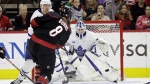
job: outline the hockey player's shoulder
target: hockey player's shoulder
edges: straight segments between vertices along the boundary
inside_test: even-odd
[[[40,9],[36,9],[38,10],[35,10],[32,16],[34,17],[38,17],[43,16],[43,15]]]
[[[61,18],[61,17],[57,12],[51,11],[46,14],[49,14],[51,17],[56,18]]]
[[[38,10],[35,10],[33,14],[42,14],[41,10],[40,9],[36,9]]]

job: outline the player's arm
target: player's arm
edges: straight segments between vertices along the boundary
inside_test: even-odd
[[[64,31],[61,31],[66,33],[63,33],[60,39],[59,40],[59,44],[58,42],[59,47],[61,47],[65,46],[65,45],[69,38],[71,33],[71,29],[69,25],[70,24],[66,24],[68,23],[64,20],[62,19],[61,18],[59,22],[62,24],[62,25],[64,29],[62,30]]]
[[[70,36],[70,30],[68,30],[63,37],[59,39],[59,44],[58,42],[59,47],[61,47],[65,46],[65,45],[68,40]]]
[[[31,20],[31,25],[33,29],[38,27],[43,24],[53,19],[52,18],[49,14],[44,14],[43,16],[39,16],[34,18],[34,19]]]

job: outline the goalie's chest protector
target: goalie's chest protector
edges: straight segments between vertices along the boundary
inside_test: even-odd
[[[68,43],[73,46],[74,46],[75,49],[82,50],[83,49],[90,50],[90,49],[95,42],[96,41],[96,37],[94,36],[92,32],[88,31],[86,31],[86,33],[84,37],[83,38],[79,38],[76,34],[76,32],[77,31],[73,30],[71,36],[70,34],[70,39],[69,37]]]

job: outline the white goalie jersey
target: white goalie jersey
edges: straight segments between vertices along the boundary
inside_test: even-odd
[[[94,33],[88,30],[86,30],[86,27],[82,21],[78,21],[76,24],[76,29],[74,30],[72,30],[72,34],[70,35],[69,40],[68,40],[66,45],[68,45],[71,52],[73,49],[74,53],[75,54],[68,56],[68,62],[82,74],[80,75],[78,75],[80,79],[84,80],[88,80],[94,77],[99,76],[100,76],[104,78],[109,81],[118,81],[119,75],[117,70],[112,68],[109,64],[102,59],[101,60],[101,55],[108,52],[108,46],[106,41],[102,38],[97,38]],[[86,68],[86,70],[85,70],[81,69],[84,65],[84,69]]]
[[[94,54],[98,57],[100,57],[102,54],[107,53],[108,53],[108,47],[107,42],[102,38],[98,38],[97,35],[96,37],[94,33],[88,30],[85,30],[84,34],[83,32],[83,36],[78,36],[80,35],[76,32],[75,28],[73,31],[72,29],[72,34],[71,34],[69,39],[66,44],[66,45],[70,47],[69,48],[72,52],[72,46],[74,49],[74,51],[77,55],[79,59],[82,59],[84,56],[86,52],[90,52]]]
[[[71,35],[70,36],[69,41],[68,39],[67,46],[69,43],[69,46],[74,46],[75,51],[80,58],[83,58],[81,57],[85,55],[83,54],[87,51],[91,51],[92,46],[96,41],[97,38],[96,37],[93,32],[91,32],[87,30],[86,31],[83,35],[85,36],[83,38],[79,38],[77,32],[76,34],[75,30],[73,30]]]

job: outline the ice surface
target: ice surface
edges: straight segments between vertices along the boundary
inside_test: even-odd
[[[150,81],[150,78],[127,78],[129,79],[125,79],[125,80],[118,83],[117,84],[145,84],[145,83]],[[115,84],[117,83],[114,83],[106,81],[88,81],[80,82],[82,81],[78,81],[74,82],[70,82],[67,84]],[[11,81],[14,81],[12,80],[0,80],[0,84],[10,84]],[[25,80],[20,84],[33,84],[33,83],[26,79],[27,80]],[[52,84],[63,84],[60,82],[55,82]]]

